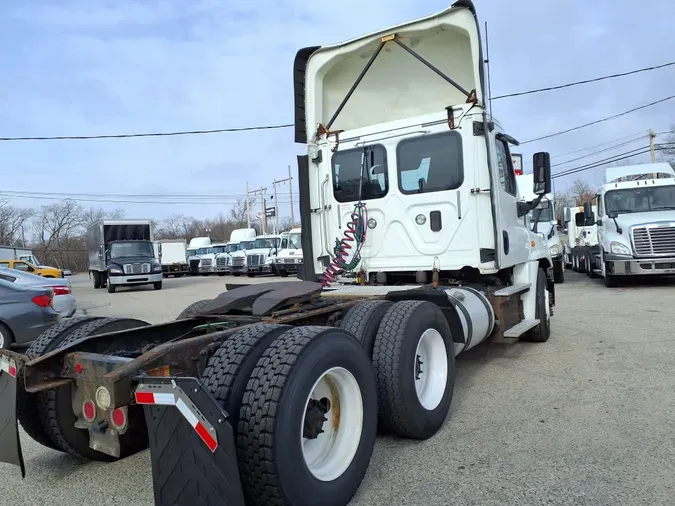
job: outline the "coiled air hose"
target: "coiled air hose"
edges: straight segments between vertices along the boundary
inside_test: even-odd
[[[337,276],[343,271],[351,271],[358,265],[361,259],[360,254],[362,246],[366,239],[367,223],[367,209],[365,203],[359,202],[351,213],[350,220],[346,225],[346,229],[343,233],[343,237],[339,242],[336,238],[336,244],[334,252],[334,257],[320,278],[320,283],[326,288],[336,281]],[[345,260],[355,245],[356,248],[353,257],[349,263]]]

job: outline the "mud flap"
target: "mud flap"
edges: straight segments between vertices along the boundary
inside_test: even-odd
[[[16,410],[16,404],[17,382],[16,378],[17,368],[16,362],[4,356],[0,356],[0,462],[16,465],[20,467],[23,479],[25,476],[25,469],[18,429]]]
[[[155,506],[194,506],[198,504],[232,506],[245,506],[245,502],[238,469],[234,433],[227,414],[195,378],[177,378],[141,377],[135,392],[136,403],[143,404],[149,436]]]

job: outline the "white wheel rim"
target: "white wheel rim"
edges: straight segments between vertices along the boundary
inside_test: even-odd
[[[317,401],[328,400],[328,410],[324,416],[325,420],[320,429],[324,431],[313,439],[304,438],[305,416],[302,420],[300,430],[303,456],[307,467],[315,478],[322,481],[332,481],[340,477],[350,465],[358,449],[361,438],[364,412],[362,396],[359,385],[352,373],[340,366],[325,371],[315,383],[305,404],[305,414],[312,400]]]
[[[5,343],[5,340],[4,335],[0,329],[0,348],[3,348]]]
[[[420,404],[427,410],[431,411],[439,405],[445,393],[448,375],[448,363],[446,345],[440,333],[435,329],[427,329],[420,338],[417,347],[413,365],[416,393]]]

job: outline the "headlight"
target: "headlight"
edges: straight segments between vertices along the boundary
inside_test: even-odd
[[[265,265],[273,264],[274,260],[273,258],[269,258],[265,261]]]
[[[619,242],[611,242],[610,247],[610,251],[612,254],[625,255],[631,255],[631,250],[625,245]]]
[[[114,267],[109,267],[109,272],[112,274],[123,274],[123,272],[120,268],[116,267],[112,266]]]
[[[552,256],[559,255],[561,252],[560,247],[561,246],[557,244],[553,244],[549,249]]]

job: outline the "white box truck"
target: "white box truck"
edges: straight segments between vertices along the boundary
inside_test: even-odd
[[[187,260],[187,241],[184,239],[165,239],[154,242],[155,254],[160,260],[164,277],[172,276],[179,277],[189,272]]]

